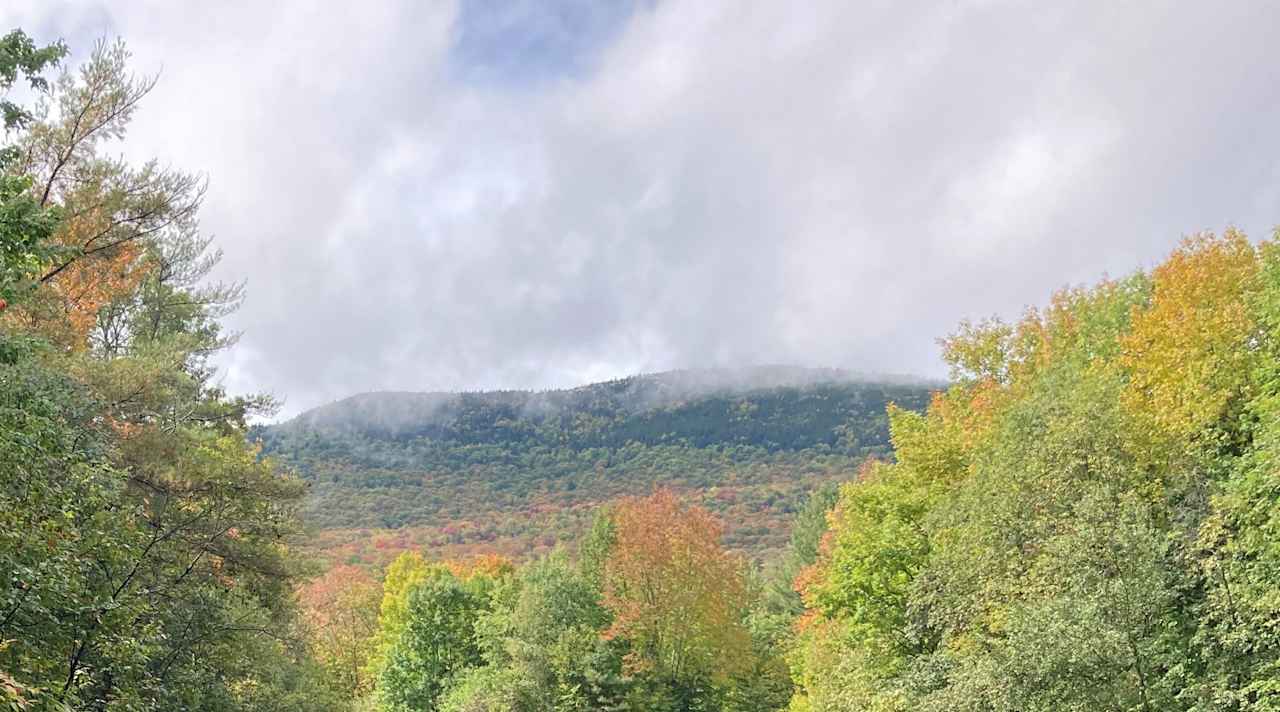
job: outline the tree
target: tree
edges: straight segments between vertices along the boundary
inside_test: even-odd
[[[804,603],[795,588],[795,582],[801,571],[815,563],[818,557],[821,540],[828,528],[828,518],[839,498],[839,485],[828,482],[811,492],[803,508],[796,515],[792,522],[790,546],[774,569],[770,572],[767,595],[770,608],[775,612],[792,617],[800,615],[804,610]]]
[[[302,614],[316,658],[333,681],[333,687],[350,699],[361,697],[373,688],[369,670],[378,628],[378,611],[382,593],[380,583],[365,570],[349,565],[337,565],[302,586],[298,594]]]
[[[29,124],[14,146],[17,150],[12,169],[32,182],[31,195],[40,209],[56,208],[64,217],[51,237],[53,256],[41,269],[37,281],[43,287],[10,318],[67,350],[85,349],[101,308],[120,295],[131,292],[149,271],[144,256],[148,243],[171,232],[192,232],[205,187],[197,176],[162,168],[154,161],[135,169],[121,159],[102,156],[106,143],[123,137],[139,104],[155,85],[155,78],[137,77],[128,72],[129,54],[122,42],[99,43],[77,73],[65,72],[53,83],[48,108],[32,115]]]
[[[1245,295],[1257,290],[1259,263],[1253,247],[1241,232],[1231,229],[1220,237],[1205,233],[1189,238],[1162,264],[1152,271],[1152,293],[1150,305],[1135,312],[1131,331],[1120,340],[1125,352],[1120,360],[1131,377],[1125,399],[1133,414],[1146,420],[1144,432],[1164,435],[1165,443],[1153,443],[1148,447],[1205,447],[1199,439],[1214,435],[1229,443],[1238,438],[1237,424],[1255,373],[1259,351],[1255,346],[1256,320]]]
[[[31,89],[40,92],[47,90],[48,82],[43,76],[44,71],[60,62],[67,54],[67,47],[59,41],[39,48],[33,40],[20,29],[14,29],[0,39],[0,90],[8,91],[19,78],[25,78]],[[32,119],[29,110],[7,99],[0,100],[0,112],[5,130],[24,128]]]
[[[712,684],[724,684],[748,657],[750,638],[743,622],[745,600],[740,563],[720,547],[721,524],[700,507],[685,507],[671,490],[660,490],[646,498],[624,498],[610,512],[616,539],[604,564],[604,600],[614,619],[605,634],[607,638],[620,638],[628,641],[627,669],[670,688],[687,705],[710,693]]]
[[[299,567],[287,551],[304,485],[275,467],[246,439],[246,418],[270,405],[264,397],[228,398],[216,384],[206,357],[228,343],[216,322],[239,297],[235,290],[202,283],[216,255],[196,230],[197,180],[150,165],[138,170],[100,154],[105,141],[123,137],[131,114],[152,83],[128,75],[124,46],[101,44],[77,74],[65,73],[49,87],[51,108],[25,114],[4,171],[5,289],[21,298],[3,312],[4,392],[2,486],[6,516],[0,547],[2,661],[17,694],[48,709],[156,708],[161,709],[327,709],[336,703],[307,653],[295,614],[292,591]],[[0,77],[17,76],[5,70],[9,55],[0,54]]]
[[[1280,597],[1276,593],[1276,582],[1280,580],[1280,511],[1280,365],[1280,248],[1275,238],[1260,248],[1259,290],[1248,303],[1251,318],[1259,325],[1257,366],[1251,376],[1258,384],[1257,395],[1245,406],[1251,446],[1237,462],[1220,489],[1213,494],[1210,513],[1200,525],[1197,543],[1198,563],[1208,590],[1201,608],[1195,644],[1205,653],[1207,671],[1203,680],[1190,692],[1202,709],[1235,709],[1261,712],[1280,709],[1280,631],[1274,623],[1280,619]]]
[[[10,705],[43,704],[57,697],[67,673],[66,653],[86,632],[87,623],[75,613],[110,595],[109,583],[98,577],[85,575],[86,563],[97,560],[123,567],[140,539],[137,531],[113,511],[122,498],[124,479],[110,460],[110,434],[93,423],[99,408],[72,379],[39,364],[37,345],[0,334],[0,483],[0,570],[4,583],[0,596],[0,670],[8,671]],[[125,648],[117,659],[122,667],[138,666],[146,657]]]
[[[439,698],[454,682],[456,677],[481,663],[481,652],[475,633],[476,622],[487,606],[487,595],[479,581],[463,582],[446,570],[438,570],[413,587],[408,593],[404,627],[389,648],[378,678],[377,699],[388,712],[412,712],[435,709]]]
[[[528,563],[494,590],[492,611],[477,624],[488,668],[512,672],[504,678],[496,671],[486,677],[487,696],[498,692],[521,703],[507,708],[564,712],[617,709],[627,687],[621,673],[622,644],[602,639],[600,633],[609,625],[609,614],[602,604],[599,590],[569,563],[562,551],[548,556]],[[514,683],[504,687],[494,684],[501,678]],[[458,703],[471,698],[461,694],[454,696]]]

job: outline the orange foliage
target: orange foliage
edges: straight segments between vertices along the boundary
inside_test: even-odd
[[[335,566],[323,575],[302,586],[297,595],[304,621],[307,625],[316,656],[350,693],[359,693],[368,689],[372,682],[366,670],[377,628],[378,606],[381,596],[381,585],[367,572],[355,566]]]
[[[515,572],[515,564],[508,558],[499,554],[489,553],[483,553],[464,560],[449,560],[444,564],[455,577],[465,581],[481,576],[489,578],[495,578]]]
[[[100,309],[114,300],[132,293],[146,275],[149,267],[140,244],[127,242],[103,251],[78,258],[49,278],[31,300],[5,312],[5,317],[43,336],[52,342],[72,351],[82,351],[88,347],[90,331],[95,327]],[[73,222],[69,227],[65,226],[59,235],[59,242],[74,242],[74,237],[64,234],[75,227]]]
[[[630,497],[621,500],[611,514],[616,538],[605,564],[605,602],[614,614],[614,622],[604,635],[610,638],[620,636],[631,640],[634,647],[627,660],[630,669],[657,669],[677,677],[695,667],[719,676],[728,672],[741,660],[749,641],[741,622],[744,593],[740,562],[719,545],[723,526],[711,513],[700,507],[684,507],[673,492],[663,489],[646,498]]]

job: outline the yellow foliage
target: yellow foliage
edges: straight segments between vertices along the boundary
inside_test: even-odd
[[[1243,234],[1231,228],[1221,238],[1207,232],[1186,239],[1170,258],[1152,272],[1152,300],[1146,308],[1134,308],[1131,332],[1121,339],[1121,362],[1131,378],[1123,400],[1125,407],[1154,429],[1149,435],[1167,442],[1185,442],[1221,421],[1240,405],[1257,355],[1256,325],[1250,313],[1246,294],[1256,289],[1259,266],[1256,251]]]

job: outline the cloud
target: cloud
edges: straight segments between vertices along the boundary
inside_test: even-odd
[[[1013,316],[1055,288],[1153,264],[1189,232],[1234,224],[1261,238],[1280,216],[1280,77],[1267,48],[1280,8],[1263,2],[1212,6],[1082,3],[1053,8],[1036,3],[750,3],[710,0],[626,4],[605,14],[574,0],[497,11],[477,3],[373,3],[354,13],[306,2],[204,6],[39,4],[0,19],[84,48],[96,34],[118,33],[130,41],[142,71],[164,67],[160,86],[144,107],[126,150],[208,172],[212,185],[203,218],[226,252],[223,274],[249,279],[249,302],[232,320],[245,337],[224,362],[228,387],[284,395],[290,413],[359,391],[554,386],[665,368],[784,362],[937,376],[943,373],[934,341],[963,317]]]

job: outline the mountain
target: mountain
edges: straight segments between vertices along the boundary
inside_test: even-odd
[[[296,468],[312,484],[305,515],[315,528],[318,547],[334,558],[357,561],[381,560],[406,547],[425,547],[460,555],[484,549],[521,557],[575,537],[598,504],[620,496],[647,493],[657,486],[670,486],[718,511],[726,519],[728,545],[760,558],[786,543],[786,523],[809,490],[828,480],[849,478],[866,458],[888,458],[887,404],[922,411],[937,383],[898,377],[867,377],[841,370],[772,366],[741,369],[685,370],[638,376],[563,390],[444,393],[363,393],[304,413],[287,422],[255,429],[266,453]]]

